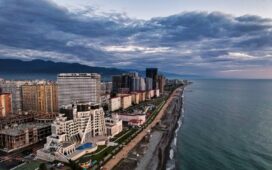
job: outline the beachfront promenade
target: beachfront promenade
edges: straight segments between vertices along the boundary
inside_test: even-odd
[[[144,138],[154,126],[160,121],[166,111],[166,110],[173,99],[178,90],[182,88],[178,88],[174,90],[174,91],[168,99],[153,121],[141,132],[133,139],[126,145],[122,148],[120,152],[119,152],[103,166],[103,169],[106,170],[110,170],[114,168],[122,159],[126,158],[129,152]]]

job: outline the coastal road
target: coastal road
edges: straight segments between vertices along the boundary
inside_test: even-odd
[[[114,158],[110,159],[103,167],[104,170],[110,170],[114,168],[122,159],[126,158],[128,154],[143,138],[147,135],[149,130],[155,126],[161,119],[166,111],[166,110],[173,99],[177,91],[181,90],[181,88],[177,88],[171,95],[162,108],[159,112],[156,117],[152,122],[151,124],[150,124],[141,132],[133,139],[126,145],[122,148],[122,150],[115,155]]]

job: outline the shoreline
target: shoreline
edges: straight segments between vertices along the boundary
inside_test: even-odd
[[[168,144],[167,145],[167,149],[165,151],[165,155],[167,155],[167,157],[165,157],[164,163],[163,165],[164,169],[167,169],[167,165],[168,161],[174,160],[171,158],[170,157],[170,153],[171,149],[172,149],[175,149],[171,147],[173,146],[171,146],[177,136],[174,136],[177,134],[177,130],[179,130],[179,129],[182,125],[181,123],[179,126],[179,122],[181,118],[182,120],[183,113],[182,108],[183,110],[183,96],[181,99],[181,107],[179,111],[178,112],[177,110],[178,114],[177,118],[175,122],[175,127],[172,129],[171,134],[172,132],[171,137]],[[173,158],[174,158],[175,151],[173,150]],[[173,166],[176,167],[176,165]],[[183,95],[183,92],[182,93]]]
[[[166,169],[167,162],[171,159],[170,156],[171,145],[173,141],[175,136],[176,130],[178,127],[179,126],[178,123],[183,113],[182,114],[183,102],[183,97],[184,86],[179,94],[177,94],[175,101],[173,101],[172,105],[174,105],[174,106],[173,110],[169,111],[172,113],[164,116],[169,117],[167,118],[171,120],[166,122],[166,127],[168,124],[170,128],[165,132],[164,133],[163,137],[162,137],[157,149],[158,151],[158,155],[153,155],[159,157],[159,160],[158,165],[156,169],[162,170]]]
[[[117,164],[114,169],[120,169],[120,170],[129,168],[130,169],[137,169],[135,170],[146,169],[154,170],[161,169],[166,169],[167,162],[170,158],[171,143],[173,142],[175,135],[176,129],[178,128],[179,124],[180,117],[182,116],[183,100],[183,92],[185,86],[182,86],[175,89],[167,100],[167,103],[163,107],[165,108],[160,111],[162,112],[159,119],[155,125],[145,130],[150,130],[150,132],[145,134],[145,137],[140,140],[129,152],[126,157]]]

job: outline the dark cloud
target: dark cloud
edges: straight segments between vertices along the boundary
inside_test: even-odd
[[[272,32],[272,20],[256,16],[248,15],[236,17],[218,12],[209,13],[205,12],[190,12],[164,17],[155,18],[148,20],[140,20],[132,19],[121,13],[105,13],[99,16],[94,9],[90,8],[80,11],[72,12],[63,7],[58,6],[50,1],[44,0],[2,0],[0,4],[0,56],[7,58],[13,58],[32,59],[36,58],[72,62],[79,62],[85,64],[103,66],[111,66],[127,68],[133,67],[140,69],[149,66],[155,66],[165,69],[170,72],[175,72],[212,74],[234,68],[237,69],[256,67],[272,64],[271,56]]]

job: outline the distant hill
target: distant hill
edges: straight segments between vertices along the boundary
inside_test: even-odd
[[[56,76],[56,74],[61,73],[68,73],[75,72],[80,73],[91,72],[98,73],[102,75],[102,77],[109,77],[112,75],[117,75],[126,72],[125,70],[118,69],[114,68],[96,67],[89,66],[76,63],[70,63],[56,62],[40,60],[24,61],[19,60],[15,59],[0,59],[0,73],[3,74],[20,75],[25,74],[29,75],[30,74],[39,74],[44,75],[42,74],[52,75]]]
[[[101,74],[103,80],[107,81],[110,80],[112,75],[117,75],[128,72],[133,71],[138,71],[141,76],[145,77],[145,70],[137,70],[129,69],[125,70],[115,68],[95,67],[80,64],[76,63],[71,63],[57,62],[40,60],[24,61],[16,59],[0,59],[0,78],[11,79],[43,79],[56,80],[58,73],[84,73],[88,72]],[[195,75],[186,75],[164,72],[159,72],[167,77],[167,78],[172,79],[176,78],[181,79],[196,79],[201,78],[201,76]]]

